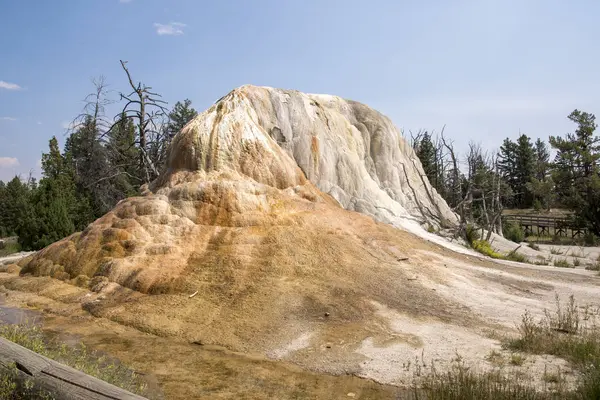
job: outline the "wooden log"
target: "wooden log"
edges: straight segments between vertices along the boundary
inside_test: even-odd
[[[8,340],[0,337],[0,373],[13,375],[17,383],[31,387],[37,393],[50,393],[55,399],[82,400],[88,399],[93,400],[148,400],[145,398],[134,394],[77,370],[40,355]]]

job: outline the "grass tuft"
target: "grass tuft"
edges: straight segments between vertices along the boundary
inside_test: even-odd
[[[463,400],[539,400],[550,398],[543,393],[539,393],[533,388],[516,380],[508,378],[499,371],[487,373],[477,373],[461,364],[455,366],[449,371],[441,374],[433,373],[426,379],[420,391],[413,397],[418,400],[424,399]]]
[[[17,324],[13,325],[0,325],[0,336],[42,355],[95,377],[134,393],[147,396],[147,389],[146,385],[135,372],[123,365],[109,360],[95,352],[90,352],[82,342],[77,347],[70,347],[48,339],[43,334],[39,327],[32,324]],[[11,384],[13,397],[3,397],[0,391],[0,399],[9,398],[29,398],[23,389]],[[11,377],[6,375],[0,376],[0,383],[3,380],[10,381]]]
[[[558,259],[554,260],[553,264],[555,267],[564,268],[573,268],[574,266],[569,263],[568,260],[564,259]]]
[[[540,246],[534,243],[528,243],[528,247],[529,247],[534,250],[539,251],[540,251]]]
[[[522,366],[526,360],[526,356],[517,353],[513,353],[510,358],[509,363],[514,366]]]
[[[19,244],[15,242],[7,242],[1,250],[0,248],[0,257],[5,257],[18,252],[22,250]]]

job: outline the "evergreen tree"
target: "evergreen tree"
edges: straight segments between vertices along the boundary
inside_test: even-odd
[[[438,190],[438,176],[436,154],[436,150],[429,134],[425,132],[416,145],[415,152],[421,162],[424,171],[430,183]]]
[[[505,139],[500,149],[499,160],[499,170],[503,178],[509,185],[514,196],[512,203],[513,207],[524,208],[531,207],[533,203],[533,195],[529,189],[528,184],[535,175],[536,171],[536,150],[527,135],[521,134],[515,143],[509,139]]]
[[[81,207],[76,194],[76,186],[71,161],[60,153],[57,140],[54,136],[49,142],[49,152],[42,155],[42,164],[43,176],[37,189],[30,194],[29,199],[25,201],[25,212],[17,231],[21,247],[26,250],[37,250],[74,232],[76,227],[74,221],[80,221],[86,217],[81,215]]]
[[[186,99],[182,102],[178,101],[168,115],[168,120],[167,129],[169,141],[189,122],[196,117],[198,113],[195,109],[191,107],[191,100]]]
[[[545,142],[538,138],[535,143],[536,162],[535,171],[536,179],[540,181],[544,180],[548,177],[550,162],[550,154],[548,150],[547,146]]]
[[[0,238],[4,237],[9,236],[9,232],[5,220],[9,217],[6,212],[4,208],[7,203],[6,196],[7,196],[6,191],[6,186],[4,182],[0,180]]]
[[[135,127],[131,118],[130,119],[123,112],[116,123],[108,134],[108,139],[107,146],[109,163],[111,167],[112,172],[115,176],[114,185],[121,198],[132,196],[137,194],[137,189],[143,180],[139,166],[140,150],[136,145],[136,134]]]
[[[535,150],[529,137],[523,134],[519,136],[517,141],[516,158],[516,185],[513,189],[515,192],[518,206],[522,208],[527,208],[532,206],[533,202],[533,195],[526,185],[531,181],[535,174],[536,158]]]
[[[69,197],[64,195],[63,191],[64,183],[59,180],[46,179],[41,182],[40,186],[32,197],[33,205],[30,205],[31,212],[27,215],[23,224],[19,230],[19,242],[24,250],[36,250],[44,247],[73,233],[75,229],[69,210],[72,205],[69,204]]]
[[[27,184],[23,183],[19,177],[16,176],[6,184],[2,183],[0,191],[0,226],[1,236],[11,236],[17,234],[25,219],[30,211],[29,207],[30,203],[30,194],[31,190]]]
[[[554,166],[553,177],[556,187],[556,191],[562,203],[574,211],[578,220],[588,226],[596,235],[600,235],[600,182],[598,161],[600,157],[600,138],[593,136],[597,127],[594,114],[575,110],[567,117],[573,122],[577,124],[576,132],[567,134],[565,138],[550,136],[550,145],[557,150]]]
[[[550,156],[548,149],[544,141],[538,138],[535,143],[535,173],[531,180],[527,185],[527,190],[532,194],[534,199],[533,203],[533,207],[538,210],[543,208],[549,210],[554,201],[554,182],[549,174],[549,170],[550,164],[549,160]]]
[[[99,134],[96,123],[92,116],[88,115],[80,126],[66,141],[65,148],[64,162],[70,166],[77,189],[78,219],[76,223],[78,228],[82,228],[94,219],[108,212],[122,197],[116,193],[111,177],[110,166],[106,149],[99,140]]]
[[[517,168],[517,144],[508,138],[506,138],[500,148],[498,164],[498,169],[503,178],[511,189],[511,194],[514,194],[515,189],[518,185],[517,174],[516,172]],[[507,205],[516,206],[514,198],[509,198],[506,203]]]

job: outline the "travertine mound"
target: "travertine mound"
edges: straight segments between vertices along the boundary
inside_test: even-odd
[[[456,217],[427,181],[417,158],[387,118],[363,105],[330,96],[307,95],[298,92],[246,86],[231,92],[185,127],[173,140],[167,169],[146,189],[144,196],[122,200],[115,209],[77,233],[42,250],[22,264],[21,275],[48,276],[90,289],[94,294],[81,299],[88,311],[149,332],[292,360],[313,369],[335,372],[358,372],[372,346],[400,339],[417,346],[419,338],[400,334],[390,324],[390,310],[400,310],[404,315],[469,326],[475,317],[459,305],[437,295],[431,285],[442,280],[440,269],[423,267],[430,261],[412,258],[418,249],[433,250],[432,246],[377,220],[391,223],[455,225]],[[327,355],[313,353],[315,348],[327,349]]]
[[[231,92],[211,108],[199,116],[180,133],[173,144],[168,171],[184,170],[234,170],[261,183],[281,189],[304,184],[305,177],[315,184],[318,189],[333,196],[344,208],[372,216],[378,220],[399,226],[414,221],[452,227],[457,223],[457,218],[437,192],[430,185],[414,152],[389,119],[380,113],[362,104],[327,95],[310,95],[299,92],[262,87],[245,86]],[[163,186],[168,173],[154,187]]]

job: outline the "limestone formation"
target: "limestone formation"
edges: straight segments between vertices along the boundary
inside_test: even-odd
[[[20,263],[21,275],[49,276],[93,292],[81,300],[89,313],[156,334],[223,346],[236,351],[260,352],[270,357],[290,359],[309,368],[334,372],[358,372],[365,357],[358,349],[366,338],[389,340],[388,318],[381,313],[382,306],[408,315],[466,324],[474,317],[458,307],[447,307],[447,301],[422,285],[437,280],[438,271],[424,268],[411,252],[434,247],[383,222],[414,227],[423,222],[440,225],[456,224],[456,217],[427,181],[417,158],[387,117],[361,104],[332,97],[244,85],[230,93],[190,123],[173,140],[166,170],[138,197],[124,199],[112,211],[77,233],[48,247]],[[317,345],[331,354],[325,360],[310,350]]]
[[[332,196],[346,209],[354,210],[400,227],[405,227],[413,221],[447,227],[457,224],[457,218],[426,178],[420,162],[412,149],[389,119],[380,113],[362,104],[327,95],[310,95],[295,91],[249,86],[245,86],[234,90],[184,128],[174,142],[167,172],[154,188],[162,186],[170,173],[180,170],[200,171],[232,170],[267,185],[283,189],[303,184],[305,177],[316,185],[319,190]]]

